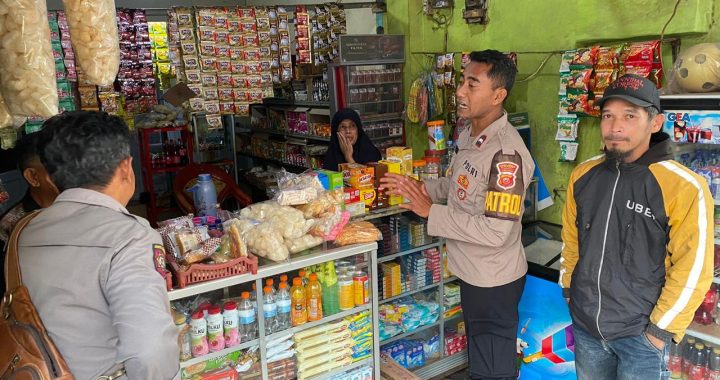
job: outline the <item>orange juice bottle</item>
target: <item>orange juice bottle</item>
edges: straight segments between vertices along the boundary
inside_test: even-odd
[[[307,297],[308,321],[315,321],[319,320],[323,318],[322,299],[322,293],[321,286],[317,278],[317,274],[313,273],[309,277],[309,282],[306,289]]]
[[[293,326],[301,325],[307,322],[308,317],[306,301],[306,291],[302,284],[302,279],[296,276],[293,280],[293,285],[291,289],[291,322]]]

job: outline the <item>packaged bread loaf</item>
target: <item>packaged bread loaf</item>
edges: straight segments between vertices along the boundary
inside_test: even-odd
[[[337,246],[343,246],[352,244],[367,243],[377,241],[382,239],[382,234],[372,223],[365,221],[361,221],[357,222],[352,222],[346,225],[334,241]]]
[[[67,16],[72,44],[76,55],[76,60],[82,69],[87,80],[98,86],[107,86],[113,83],[118,73],[120,59],[120,55],[115,6],[114,0],[96,0],[89,3],[85,0],[63,0]]]
[[[58,99],[54,61],[50,39],[50,33],[45,0],[0,0],[0,92],[12,116],[36,116],[48,118],[58,113]]]

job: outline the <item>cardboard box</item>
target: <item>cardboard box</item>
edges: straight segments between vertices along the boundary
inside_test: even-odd
[[[318,173],[318,177],[323,185],[324,189],[331,191],[339,188],[343,188],[343,174],[340,172],[331,171],[329,170],[319,169],[315,171]]]
[[[412,174],[412,148],[404,147],[391,147],[387,148],[386,155],[386,161],[395,162],[401,164],[401,174]]]
[[[389,380],[420,380],[420,378],[411,372],[401,366],[386,354],[380,354],[380,361],[381,363],[380,368],[382,377]]]
[[[366,207],[366,208],[370,209],[375,201],[376,201],[376,192],[374,188],[370,187],[365,187],[367,188],[363,188],[359,189],[360,196],[360,200],[365,203]]]
[[[382,164],[387,171],[387,173],[402,174],[402,164],[398,162],[394,162],[386,160],[382,160],[377,164]],[[395,195],[389,195],[387,202],[388,206],[400,205],[404,201],[403,197]]]
[[[360,201],[360,191],[359,189],[351,188],[345,188],[344,193],[344,202],[346,205],[358,202]]]
[[[345,206],[346,211],[348,211],[352,217],[353,216],[363,215],[367,212],[365,204],[366,203],[358,201],[353,203],[347,204]]]
[[[375,177],[374,172],[374,168],[368,166],[355,163],[351,164],[344,163],[339,165],[339,169],[342,171],[344,180],[345,186],[357,188],[373,187]]]

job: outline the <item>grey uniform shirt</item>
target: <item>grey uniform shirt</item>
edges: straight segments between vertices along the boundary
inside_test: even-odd
[[[165,282],[154,266],[153,247],[161,244],[161,239],[145,219],[130,215],[126,209],[111,197],[92,190],[76,188],[64,191],[51,206],[35,217],[22,233],[19,240],[19,255],[22,278],[49,334],[65,359],[76,379],[94,379],[109,372],[119,363],[124,363],[128,379],[171,379],[178,373],[179,365],[177,338],[178,334],[171,317]]]
[[[449,269],[465,282],[478,287],[492,287],[504,285],[520,278],[527,272],[527,264],[521,240],[523,206],[525,191],[531,180],[535,165],[520,135],[507,120],[506,113],[477,136],[471,137],[471,127],[462,132],[458,139],[458,150],[451,163],[449,176],[436,180],[425,180],[425,185],[433,201],[428,220],[429,235],[445,237],[447,242]]]

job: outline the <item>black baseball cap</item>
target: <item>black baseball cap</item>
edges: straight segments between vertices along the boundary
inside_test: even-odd
[[[600,109],[602,109],[603,105],[607,100],[615,98],[624,100],[640,107],[647,107],[652,106],[662,113],[659,95],[656,85],[651,81],[641,76],[633,74],[627,74],[618,78],[608,86],[599,102]]]

